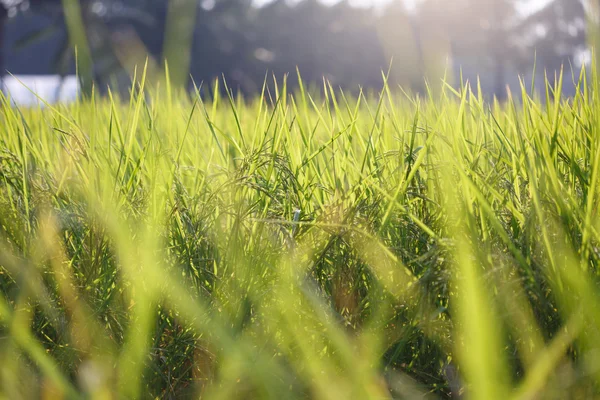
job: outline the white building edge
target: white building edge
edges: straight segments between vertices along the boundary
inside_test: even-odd
[[[79,95],[80,89],[79,83],[76,76],[42,75],[5,75],[0,83],[0,87],[5,96],[9,98],[14,105],[21,106],[32,106],[43,105],[42,99],[49,104],[62,103],[67,103],[75,101]]]

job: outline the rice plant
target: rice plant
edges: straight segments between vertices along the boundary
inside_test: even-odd
[[[287,398],[473,398],[477,399],[590,398],[600,395],[599,185],[600,155],[600,87],[597,73],[584,70],[575,78],[567,75],[542,83],[542,97],[525,90],[503,103],[484,99],[475,81],[420,97],[388,85],[384,74],[380,93],[343,93],[325,81],[321,88],[288,90],[285,79],[266,81],[261,94],[253,98],[238,97],[221,81],[185,94],[140,76],[127,99],[114,94],[87,97],[74,104],[18,108],[6,96],[1,98],[0,177],[0,395],[4,398]],[[576,79],[580,87],[575,98],[561,98],[562,79]]]

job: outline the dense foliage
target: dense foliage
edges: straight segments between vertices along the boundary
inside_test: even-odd
[[[321,82],[324,76],[334,86],[354,91],[358,85],[375,89],[379,83],[379,70],[387,70],[393,58],[390,82],[425,93],[424,77],[435,83],[445,72],[458,74],[458,66],[482,76],[484,94],[505,98],[505,85],[514,75],[532,73],[537,52],[537,71],[548,69],[550,76],[564,64],[578,65],[578,54],[586,48],[586,15],[582,0],[554,0],[531,15],[518,11],[533,0],[437,0],[415,1],[411,10],[400,0],[393,1],[380,9],[358,8],[345,1],[328,6],[317,0],[288,1],[280,0],[269,2],[259,9],[249,0],[79,0],[84,31],[68,29],[63,17],[62,1],[57,0],[11,1],[14,18],[6,19],[6,63],[0,67],[16,74],[75,73],[73,46],[78,45],[81,60],[86,37],[94,63],[93,76],[100,90],[115,80],[126,89],[132,72],[131,65],[141,65],[148,55],[157,70],[168,60],[172,71],[178,67],[177,83],[192,85],[189,75],[198,83],[225,76],[232,89],[254,94],[259,93],[267,70],[279,77],[290,72],[289,85],[297,85],[293,72],[298,66],[307,82]],[[29,8],[17,14],[19,5],[28,4]],[[88,69],[79,66],[80,76]],[[0,37],[4,19],[0,16]]]
[[[385,84],[381,92],[351,96],[326,85],[320,90],[288,93],[285,82],[255,98],[221,97],[215,82],[211,101],[141,81],[130,100],[95,97],[73,104],[18,110],[2,99],[0,150],[0,395],[11,399],[91,396],[95,398],[179,397],[230,398],[411,398],[424,393],[446,398],[466,394],[473,398],[588,398],[599,393],[600,297],[597,284],[599,254],[600,87],[596,77],[588,80],[583,70],[577,97],[562,100],[559,81],[546,84],[546,103],[523,94],[524,102],[488,103],[466,83],[457,91],[448,86],[426,98],[406,95]]]

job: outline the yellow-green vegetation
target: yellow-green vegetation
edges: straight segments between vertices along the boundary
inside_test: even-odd
[[[599,244],[600,86],[596,76],[581,72],[577,97],[561,99],[561,79],[541,85],[543,98],[529,97],[526,91],[502,104],[484,101],[475,84],[416,97],[384,84],[381,94],[341,93],[326,83],[320,89],[288,92],[284,81],[267,83],[261,95],[251,99],[224,95],[228,89],[206,86],[189,95],[140,80],[127,99],[97,95],[72,105],[16,108],[4,97],[0,110],[0,394],[4,398],[268,398],[369,399],[467,396],[474,399],[589,398],[600,394],[600,335]]]

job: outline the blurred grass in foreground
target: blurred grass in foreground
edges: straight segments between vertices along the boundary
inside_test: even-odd
[[[422,99],[385,86],[381,93],[351,97],[325,83],[319,95],[304,89],[288,94],[284,81],[269,83],[258,98],[221,97],[217,81],[210,101],[154,87],[142,77],[129,100],[92,97],[76,104],[19,110],[2,98],[0,148],[0,393],[4,398],[288,398],[400,398],[465,396],[478,399],[591,398],[600,393],[600,339],[599,242],[600,88],[597,75],[586,76],[585,69],[578,78],[581,92],[573,99],[560,99],[562,78],[545,84],[546,99],[530,98],[523,89],[523,102],[487,103],[476,88],[466,84],[458,91],[447,86],[438,94]]]

